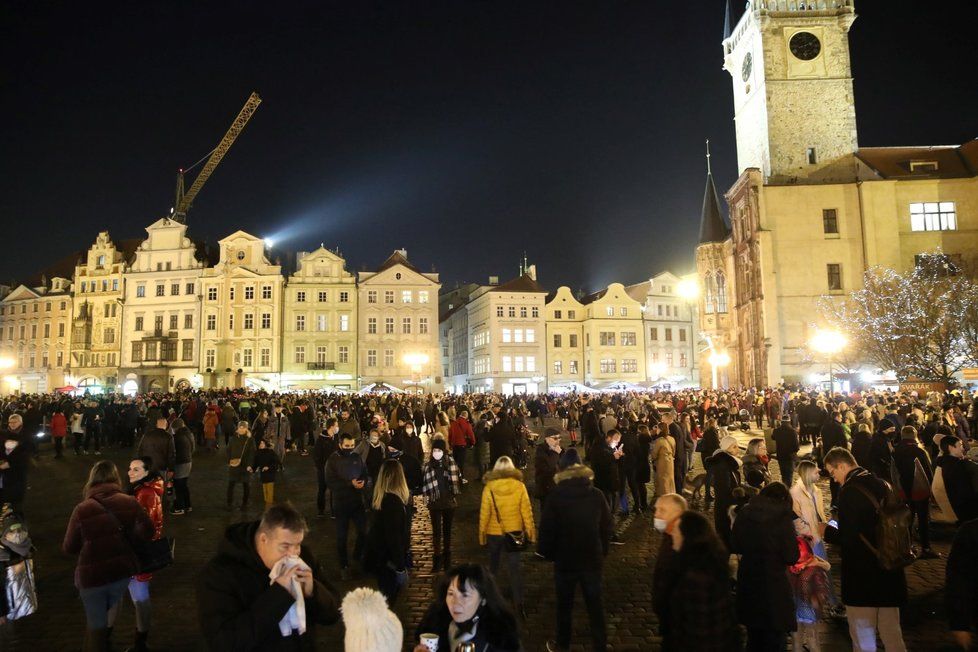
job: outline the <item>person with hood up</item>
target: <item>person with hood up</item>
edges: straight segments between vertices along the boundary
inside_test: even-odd
[[[613,529],[613,520],[603,494],[592,486],[593,472],[581,463],[577,449],[571,448],[560,455],[559,470],[555,477],[556,485],[544,504],[539,533],[538,553],[554,563],[554,577],[556,597],[556,638],[547,643],[547,651],[566,651],[570,647],[574,596],[580,584],[587,610],[594,650],[606,651],[607,641],[605,618],[602,598],[603,562],[608,552]]]
[[[218,429],[220,425],[220,418],[215,404],[210,404],[205,413],[203,419],[203,435],[205,446],[209,451],[213,451],[217,446]]]
[[[917,558],[922,559],[936,559],[940,555],[930,548],[930,488],[934,477],[929,456],[917,438],[917,429],[912,426],[904,426],[901,430],[901,438],[898,444],[894,447],[892,455],[899,479],[900,486],[896,488],[904,499],[912,515],[911,526],[914,517],[917,521],[919,538],[922,549]]]
[[[762,652],[784,652],[786,635],[797,630],[794,596],[787,574],[788,568],[798,562],[800,554],[793,524],[792,498],[787,487],[778,481],[768,485],[739,512],[731,533],[731,552],[741,555],[738,569],[736,602],[738,619],[747,629],[747,649]]]
[[[162,536],[163,522],[163,511],[162,498],[164,491],[164,482],[160,475],[152,470],[150,458],[137,458],[130,462],[128,470],[129,492],[146,512],[153,523],[154,531],[151,540],[157,540]],[[129,583],[128,589],[135,608],[136,620],[135,643],[130,652],[146,652],[151,620],[150,585],[152,573],[135,574]]]
[[[716,532],[729,548],[731,523],[729,510],[735,503],[734,490],[740,486],[742,481],[742,463],[739,456],[740,452],[738,440],[734,437],[729,435],[720,440],[720,448],[711,456],[704,460],[704,466],[712,475],[712,482],[715,492],[715,499],[714,520]]]
[[[216,554],[201,571],[196,588],[199,627],[210,650],[313,651],[316,647],[316,625],[334,624],[339,618],[335,591],[328,585],[310,549],[303,541],[308,530],[303,516],[290,503],[280,503],[266,509],[260,521],[235,523],[227,528]]]
[[[446,453],[444,440],[433,440],[430,460],[424,465],[422,492],[428,507],[432,530],[433,552],[433,573],[451,568],[451,556],[452,526],[458,496],[461,491],[461,485],[458,468],[454,459]]]
[[[343,598],[341,610],[345,632],[343,652],[401,652],[403,648],[403,628],[397,617],[389,608],[384,596],[378,591],[363,587],[350,592]]]
[[[484,476],[485,483],[480,508],[479,539],[480,545],[488,545],[490,568],[494,576],[498,574],[501,558],[505,555],[515,607],[518,613],[525,618],[520,550],[512,550],[507,542],[510,538],[507,533],[521,533],[529,544],[537,540],[532,508],[522,473],[517,469],[509,457],[503,456],[497,460],[493,470]]]
[[[132,542],[149,541],[156,530],[152,520],[136,499],[123,493],[117,467],[110,460],[101,460],[92,467],[82,493],[84,499],[74,509],[69,520],[62,546],[63,553],[79,555],[73,579],[84,606],[87,624],[84,647],[85,652],[103,652],[109,649],[109,642],[121,599],[133,576],[138,570],[132,550]]]

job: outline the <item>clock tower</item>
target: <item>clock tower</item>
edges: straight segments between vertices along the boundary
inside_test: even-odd
[[[854,180],[857,133],[848,41],[848,32],[856,17],[853,0],[755,0],[748,3],[744,14],[733,29],[728,29],[723,41],[724,67],[730,74],[733,82],[738,164],[740,174],[749,168],[761,169],[765,183],[834,183]]]

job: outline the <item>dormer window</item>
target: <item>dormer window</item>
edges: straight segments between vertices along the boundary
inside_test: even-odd
[[[910,170],[911,174],[917,174],[936,173],[939,169],[939,165],[937,161],[910,161]]]

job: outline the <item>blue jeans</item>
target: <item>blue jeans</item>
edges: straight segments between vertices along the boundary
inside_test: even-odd
[[[103,629],[109,627],[109,611],[118,604],[130,582],[131,578],[127,577],[109,584],[79,590],[85,611],[88,629],[92,630]]]

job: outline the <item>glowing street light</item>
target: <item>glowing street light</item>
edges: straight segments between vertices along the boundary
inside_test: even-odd
[[[403,356],[403,362],[411,367],[412,373],[415,377],[412,379],[415,385],[419,386],[421,382],[421,372],[423,367],[428,364],[430,359],[428,354],[422,353],[408,353]],[[422,391],[420,387],[418,391]]]
[[[699,287],[697,282],[692,279],[682,279],[677,286],[677,294],[682,298],[688,302],[692,302],[698,298],[699,294]]]
[[[833,367],[833,356],[841,351],[848,343],[847,338],[840,332],[836,330],[826,329],[817,329],[809,343],[811,348],[815,351],[828,356],[829,384],[829,391],[830,397],[834,392]]]
[[[0,358],[0,369],[6,369],[13,368],[15,364],[15,360],[7,357],[2,357],[4,358]]]
[[[708,361],[711,366],[712,378],[712,384],[714,389],[718,389],[718,372],[720,368],[728,366],[731,361],[730,355],[725,351],[720,351],[712,350],[708,358]]]

